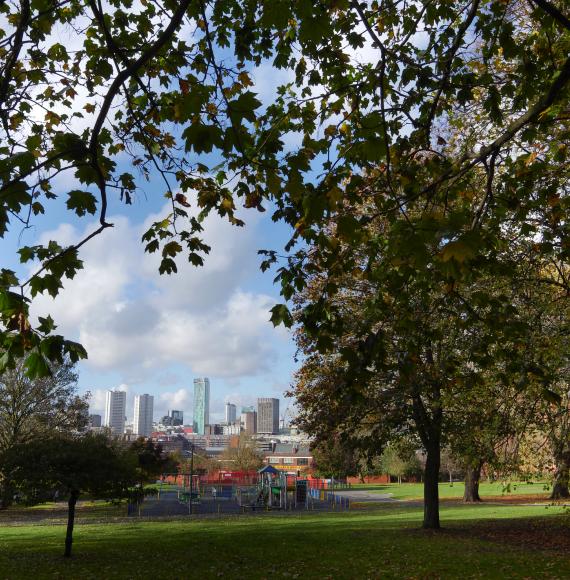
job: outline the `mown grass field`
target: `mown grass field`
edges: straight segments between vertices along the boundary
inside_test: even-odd
[[[570,516],[561,507],[484,505],[478,506],[447,505],[442,508],[443,530],[435,533],[419,529],[422,510],[396,503],[366,511],[351,512],[261,515],[237,518],[79,525],[76,529],[73,559],[65,560],[61,557],[65,530],[63,526],[16,526],[0,528],[0,578],[14,579],[69,578],[173,579],[230,577],[235,578],[476,578],[568,578],[570,569],[570,531]]]
[[[536,496],[546,500],[551,492],[544,483],[513,482],[508,483],[502,482],[481,482],[479,492],[482,500],[496,498],[508,498],[518,496]],[[423,499],[423,483],[403,483],[401,484],[354,484],[352,489],[361,489],[380,494],[390,493],[394,499],[409,500]],[[447,483],[439,483],[439,494],[441,499],[463,498],[464,482],[454,482],[453,484]]]

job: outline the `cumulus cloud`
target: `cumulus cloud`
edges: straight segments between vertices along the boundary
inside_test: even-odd
[[[118,370],[131,377],[164,368],[168,364],[182,364],[198,374],[211,375],[229,379],[258,374],[270,367],[277,356],[276,351],[284,335],[275,332],[269,320],[269,309],[276,299],[264,294],[243,290],[244,286],[258,268],[255,239],[255,223],[239,230],[215,216],[206,219],[204,239],[213,248],[203,268],[196,269],[180,258],[178,275],[158,276],[158,257],[144,253],[140,240],[141,234],[156,216],[150,216],[144,224],[133,224],[123,215],[111,219],[115,226],[92,240],[82,248],[81,256],[86,267],[72,280],[65,281],[65,288],[55,300],[47,296],[40,296],[34,303],[34,314],[39,315],[51,314],[64,335],[77,338],[89,352],[88,366],[93,370]],[[52,239],[69,245],[86,233],[68,224],[64,224],[42,235],[42,242]]]

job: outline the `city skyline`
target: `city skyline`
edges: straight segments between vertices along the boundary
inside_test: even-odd
[[[190,405],[179,405],[179,409],[165,409],[164,405],[157,407],[155,403],[156,398],[146,393],[131,393],[125,384],[105,391],[105,403],[101,409],[97,406],[90,404],[89,409],[89,415],[101,415],[101,425],[105,427],[107,415],[106,404],[109,392],[117,392],[124,393],[125,403],[125,431],[137,433],[136,420],[136,399],[145,395],[153,399],[151,425],[159,425],[164,417],[169,416],[173,413],[182,420],[182,425],[194,427],[194,401],[189,401]],[[244,414],[250,412],[255,412],[255,423],[253,417],[248,420],[249,432],[256,432],[259,401],[271,400],[277,400],[277,413],[282,408],[287,408],[292,404],[290,400],[277,397],[265,397],[255,396],[251,397],[252,404],[241,404],[237,401],[231,400],[227,396],[223,399],[216,397],[216,388],[212,389],[209,379],[210,384],[209,399],[210,403],[207,424],[215,425],[222,425],[228,422],[228,404],[233,410],[231,423],[240,421],[243,428]],[[279,415],[277,420],[280,427],[282,417]],[[194,399],[194,389],[192,389],[192,399]],[[250,430],[255,425],[255,431]],[[198,377],[199,381],[204,380]]]

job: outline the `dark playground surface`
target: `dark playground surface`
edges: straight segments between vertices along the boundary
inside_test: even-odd
[[[201,496],[193,501],[191,508],[188,501],[180,498],[178,491],[163,491],[157,496],[147,497],[140,507],[140,515],[138,509],[133,509],[129,515],[136,517],[179,516],[192,514],[196,515],[207,514],[239,514],[257,512],[282,512],[286,510],[275,508],[267,509],[262,506],[241,506],[235,497],[215,497],[211,495]],[[336,511],[344,507],[331,501],[326,501],[310,498],[308,504],[289,505],[287,511],[305,511],[309,510]]]

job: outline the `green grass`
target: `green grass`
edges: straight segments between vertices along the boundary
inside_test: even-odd
[[[80,578],[85,579],[110,578],[212,578],[223,577],[250,578],[410,578],[466,578],[473,577],[496,578],[565,578],[568,573],[568,555],[563,551],[545,551],[516,542],[503,543],[501,533],[498,541],[489,541],[476,532],[482,527],[516,526],[525,531],[531,523],[540,522],[541,528],[556,529],[562,534],[570,531],[569,521],[561,508],[537,506],[447,506],[442,508],[442,519],[445,529],[440,532],[420,531],[421,509],[391,504],[381,508],[362,512],[320,513],[233,518],[77,526],[72,560],[64,560],[61,556],[65,531],[63,526],[0,527],[0,578]]]
[[[494,497],[518,495],[542,495],[546,500],[550,492],[546,489],[544,483],[530,483],[522,482],[506,484],[502,482],[493,482],[495,483],[482,482],[480,485],[480,495],[483,500],[487,497]],[[390,493],[394,499],[408,500],[413,499],[423,499],[423,484],[419,483],[403,483],[399,484],[360,484],[352,485],[353,489],[362,489],[374,493]],[[441,499],[462,498],[464,491],[464,482],[454,482],[452,485],[448,483],[439,483],[439,493]]]

